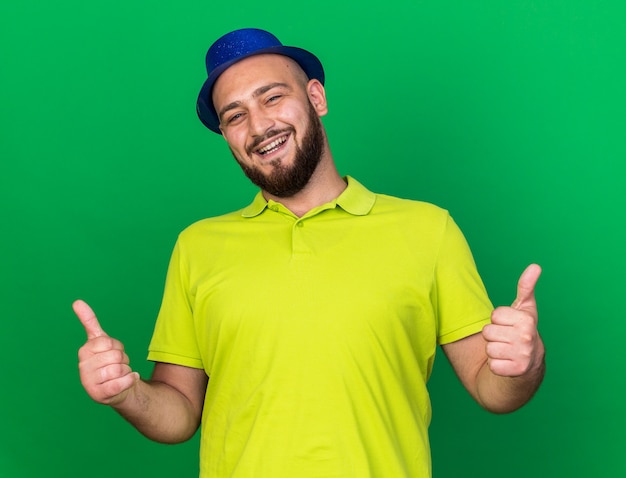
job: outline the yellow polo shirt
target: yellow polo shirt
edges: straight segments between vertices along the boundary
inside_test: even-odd
[[[348,176],[348,186],[338,198],[298,218],[280,204],[257,196],[251,205],[240,211],[198,222],[181,233],[172,256],[162,304],[149,350],[149,360],[205,369],[209,379],[201,426],[200,477],[259,478],[414,478],[431,476],[430,452],[427,432],[432,412],[426,385],[432,368],[437,343],[445,344],[478,332],[488,322],[492,308],[464,238],[447,212],[430,204],[374,194]]]

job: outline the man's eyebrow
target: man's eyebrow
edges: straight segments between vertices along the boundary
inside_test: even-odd
[[[229,104],[224,106],[218,113],[218,118],[221,123],[224,114],[230,110],[237,108],[241,103],[240,101],[230,102]]]
[[[291,90],[291,88],[288,84],[280,82],[274,82],[267,85],[262,86],[256,89],[251,95],[255,98],[269,91],[274,88],[281,87]],[[218,113],[218,117],[221,122],[224,114],[230,110],[237,108],[241,105],[241,101],[234,101],[224,106]]]
[[[291,88],[288,84],[279,82],[276,82],[260,87],[253,92],[253,97],[257,97],[276,87],[283,87],[288,89],[292,89]]]

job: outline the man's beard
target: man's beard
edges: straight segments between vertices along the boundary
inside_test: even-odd
[[[281,163],[280,159],[272,161],[273,170],[268,176],[254,166],[248,166],[239,161],[238,162],[243,171],[250,180],[261,189],[277,197],[290,197],[301,191],[308,183],[320,161],[324,150],[325,139],[320,119],[311,104],[309,104],[309,123],[303,139],[301,149],[297,144],[293,165],[289,167]],[[269,131],[262,140],[274,136],[284,131]],[[294,130],[288,130],[293,134]]]

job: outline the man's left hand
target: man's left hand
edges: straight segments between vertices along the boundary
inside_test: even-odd
[[[482,333],[484,338],[487,342],[486,351],[490,370],[496,375],[508,377],[522,376],[534,368],[540,366],[543,359],[543,345],[537,330],[538,317],[534,289],[541,273],[541,267],[535,264],[530,264],[520,277],[517,289],[517,297],[510,307],[499,307],[494,310],[491,317],[492,323],[484,327]]]

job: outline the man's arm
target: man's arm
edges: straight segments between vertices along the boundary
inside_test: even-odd
[[[92,309],[83,301],[76,301],[73,306],[75,312],[87,332],[87,341],[79,350],[79,372],[83,386],[92,399],[99,403],[110,405],[142,433],[149,438],[164,443],[178,443],[189,439],[196,431],[200,423],[205,392],[208,380],[204,370],[163,363],[156,363],[151,380],[147,381],[141,380],[138,373],[132,371],[128,357],[121,342],[108,336],[101,327]]]
[[[442,346],[459,379],[475,400],[486,410],[496,413],[507,413],[518,409],[530,400],[542,382],[545,371],[545,352],[543,343],[537,329],[538,316],[534,292],[535,285],[541,273],[540,267],[532,264],[522,274],[518,283],[517,298],[510,307],[497,307],[492,314],[492,323],[484,327],[482,332]]]

